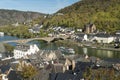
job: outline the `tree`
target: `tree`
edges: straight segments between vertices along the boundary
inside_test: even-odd
[[[27,79],[31,80],[33,76],[34,77],[37,73],[37,69],[35,67],[28,63],[26,63],[22,61],[20,61],[20,64],[18,66],[19,74],[24,78],[22,79]]]
[[[120,79],[120,74],[117,74],[114,69],[108,69],[106,68],[104,69],[104,68],[100,68],[100,69],[92,69],[91,68],[90,69],[89,68],[84,72],[83,76],[85,78],[85,80],[119,80]],[[116,74],[117,74],[117,75]]]
[[[8,44],[4,44],[6,51],[10,52],[11,54],[12,52],[14,48],[14,47]]]

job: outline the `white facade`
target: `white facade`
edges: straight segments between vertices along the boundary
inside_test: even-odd
[[[97,37],[95,38],[98,43],[110,43],[114,41],[114,37],[105,37],[107,38],[103,37]]]
[[[2,58],[2,53],[0,53],[0,58]]]
[[[88,39],[88,37],[85,33],[84,38],[84,40],[87,41]]]
[[[80,36],[76,36],[76,38],[81,40],[82,41],[87,41],[88,39],[88,38],[87,34],[83,34]]]
[[[36,31],[32,29],[28,29],[30,33],[40,33],[38,30]]]
[[[30,48],[25,51],[18,49],[14,49],[13,54],[14,52],[14,57],[15,59],[24,58],[27,56],[25,55],[29,55],[34,54],[39,51],[39,47],[38,49],[37,45],[33,44],[35,45],[31,45],[28,47]]]
[[[0,80],[8,80],[7,75],[6,74],[2,74],[0,75],[1,79]]]
[[[4,32],[0,32],[0,36],[4,36]]]
[[[82,29],[77,29],[78,32],[82,32]]]

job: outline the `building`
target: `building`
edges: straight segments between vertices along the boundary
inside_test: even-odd
[[[17,71],[13,70],[11,70],[7,76],[8,78],[8,80],[21,80],[22,78],[18,73]]]
[[[14,53],[14,57],[15,59],[24,58],[28,55],[34,54],[39,51],[39,47],[38,49],[37,45],[33,44],[35,45],[30,45],[22,44],[18,44],[15,48],[13,52]]]
[[[120,43],[120,31],[117,31],[115,34],[116,38],[115,36],[115,42]]]
[[[2,59],[6,57],[5,55],[5,51],[6,51],[4,46],[1,42],[0,45],[0,59]]]
[[[0,32],[0,36],[4,36],[4,32]]]
[[[87,41],[88,39],[87,38],[87,34],[83,33],[78,33],[77,35],[76,33],[75,39],[80,42],[83,41]]]
[[[52,67],[52,73],[57,73],[62,72],[62,74],[65,70],[64,69],[64,65],[60,63],[56,64],[53,64]]]
[[[34,28],[28,29],[30,33],[40,33],[40,28],[36,27],[32,27]]]
[[[62,55],[61,51],[57,50],[40,50],[39,53],[42,58],[47,61],[49,61],[61,58],[62,56]]]
[[[75,66],[74,70],[67,70],[63,73],[64,72],[54,73],[51,72],[49,76],[49,80],[84,80],[83,75],[86,69],[92,66],[93,64],[89,62],[77,62],[75,65]]]
[[[89,34],[90,33],[94,33],[96,31],[96,27],[95,24],[91,23],[89,23],[85,25],[83,31],[83,32]]]
[[[0,80],[8,80],[7,75],[7,73],[8,75],[11,69],[10,65],[1,65],[0,68]]]
[[[27,30],[31,33],[40,33],[40,29],[44,26],[42,25],[37,24],[33,26],[33,27]]]
[[[93,34],[88,34],[88,41],[93,41],[95,37],[96,34],[91,33]]]
[[[74,60],[66,59],[64,66],[65,66],[65,70],[74,70],[75,66],[75,61]]]
[[[99,43],[110,43],[114,41],[114,37],[113,37],[110,35],[106,33],[98,33],[97,35],[96,33],[95,40]]]
[[[0,74],[0,80],[8,80],[7,75],[5,74]]]

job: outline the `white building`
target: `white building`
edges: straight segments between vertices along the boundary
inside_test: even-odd
[[[95,40],[99,43],[110,43],[114,41],[114,37],[111,36],[111,35],[104,33],[100,33],[96,35]]]
[[[76,33],[75,39],[80,42],[83,41],[87,41],[88,39],[88,38],[87,34],[82,33],[78,33],[77,35]]]
[[[6,49],[5,51],[5,47],[2,42],[1,44],[0,42],[0,59],[2,59],[6,57],[5,55]]]
[[[24,58],[28,55],[34,54],[39,51],[39,47],[38,49],[37,45],[33,44],[35,45],[30,45],[21,44],[17,45],[13,52],[14,53],[14,57],[15,59]]]
[[[115,35],[115,42],[119,43],[120,41],[120,30],[116,32]]]
[[[82,32],[82,29],[77,29],[78,32]]]
[[[4,36],[4,32],[0,32],[0,36]]]
[[[0,80],[8,80],[8,79],[6,74],[1,74],[0,76]]]

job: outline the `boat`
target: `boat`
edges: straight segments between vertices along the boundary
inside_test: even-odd
[[[70,48],[66,49],[68,50],[68,53],[75,53],[74,49]]]
[[[65,51],[65,47],[59,47],[57,48],[61,51]]]
[[[97,48],[93,46],[93,47],[90,48]]]
[[[74,49],[70,48],[60,47],[58,48],[61,52],[70,53],[74,54],[75,53]]]

